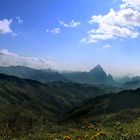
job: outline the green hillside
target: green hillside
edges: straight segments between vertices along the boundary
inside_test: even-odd
[[[76,128],[75,129],[73,133],[69,131],[70,134],[73,138],[74,139],[77,135],[82,137],[85,140],[90,140],[88,139],[97,140],[139,140],[140,138],[140,89],[136,89],[138,90],[127,90],[116,94],[102,95],[102,96],[87,100],[82,103],[79,107],[75,108],[66,114],[66,120],[72,123],[73,123],[73,125],[69,125],[69,127],[74,128]]]
[[[75,116],[79,117],[84,116],[88,116],[101,115],[101,114],[103,115],[111,113],[117,113],[117,112],[125,110],[130,109],[140,108],[140,89],[136,89],[138,90],[129,90],[123,91],[119,93],[115,94],[104,95],[91,99],[87,100],[82,103],[83,104],[69,113],[71,113]]]
[[[107,92],[97,87],[91,86],[84,84],[80,84],[69,82],[51,82],[47,84],[43,84],[39,82],[33,80],[23,79],[17,77],[0,74],[0,139],[5,140],[70,140],[103,140],[139,140],[140,136],[140,96],[140,89],[134,90],[129,90],[123,91],[119,93],[113,94],[107,94]]]
[[[85,99],[86,99],[100,95],[105,93],[106,92],[96,87],[94,87],[86,85],[77,84],[68,82],[56,82],[50,83],[46,85],[36,81],[32,80],[23,79],[12,76],[4,75],[5,74],[0,74],[0,113],[1,111],[0,117],[0,121],[1,125],[0,132],[1,135],[9,135],[9,133],[12,135],[19,135],[24,132],[28,133],[30,132],[29,130],[35,129],[34,125],[41,124],[49,120],[54,121],[61,119],[63,113],[64,113],[80,103]]]

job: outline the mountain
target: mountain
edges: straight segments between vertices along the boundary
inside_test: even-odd
[[[114,81],[112,76],[109,74],[108,76],[106,73],[100,65],[97,65],[97,66],[88,72],[64,72],[60,73],[56,71],[48,69],[49,70],[42,70],[44,69],[39,70],[30,68],[28,67],[20,66],[16,66],[0,67],[0,73],[2,73],[10,75],[17,76],[22,78],[36,80],[43,83],[53,82],[57,81],[61,81],[66,82],[71,81],[83,84],[101,85],[113,85]]]
[[[79,84],[75,83],[58,81],[60,82],[53,82],[46,84],[41,83],[37,81],[19,78],[20,77],[11,76],[3,74],[0,74],[0,139],[2,138],[9,139],[9,137],[18,137],[18,138],[32,133],[38,133],[39,130],[40,132],[40,127],[47,126],[48,129],[52,124],[58,120],[62,119],[64,113],[78,105],[83,101],[92,97],[98,96],[106,93],[105,91],[99,88],[92,86]]]
[[[128,90],[120,92],[116,94],[103,95],[95,98],[84,101],[80,106],[74,109],[66,115],[73,119],[79,118],[83,118],[86,119],[90,118],[92,119],[97,117],[98,119],[98,116],[104,116],[105,118],[106,114],[109,118],[108,114],[113,114],[121,112],[117,117],[119,118],[119,115],[124,115],[124,119],[127,119],[129,112],[132,116],[131,111],[132,113],[134,109],[134,113],[136,113],[135,110],[139,110],[137,114],[137,118],[139,116],[140,110],[140,89],[136,89],[138,90]],[[128,112],[128,114],[124,114],[123,112]]]
[[[113,85],[114,83],[114,81],[112,75],[109,74],[108,76],[106,73],[101,66],[102,65],[97,65],[97,66],[88,72],[66,72],[62,74],[68,79],[72,81],[80,83],[84,83],[98,85]]]
[[[126,76],[118,79],[115,79],[116,85],[118,86],[116,86],[118,90],[116,91],[120,91],[132,89],[134,90],[138,88],[140,88],[140,76],[128,77],[130,76]]]
[[[59,114],[64,112],[79,104],[84,100],[93,97],[101,95],[106,93],[105,91],[99,88],[91,86],[79,84],[68,82],[52,82],[47,84],[43,84],[39,82],[32,80],[17,78],[19,77],[9,76],[4,74],[0,74],[0,103],[8,104],[12,106],[14,105],[17,106],[22,107],[26,109],[32,110],[32,111],[37,113],[42,112],[42,114]]]
[[[140,77],[138,76],[131,78],[131,80],[129,80],[129,81],[124,83],[123,86],[124,89],[135,89],[140,88]]]
[[[132,80],[132,78],[128,76],[125,76],[121,78],[116,78],[115,81],[120,84],[123,85],[123,84]]]
[[[20,66],[10,66],[6,67],[0,67],[0,73],[2,73],[10,75],[17,76],[23,78],[35,80],[39,81],[43,83],[51,82],[56,81],[68,81],[64,76],[56,71],[50,70],[51,69],[45,70],[41,70],[33,69],[28,67]]]
[[[126,124],[128,129],[128,120],[130,129],[122,134],[128,134],[127,132],[132,131],[132,126],[131,122],[134,122],[137,118],[136,124],[137,124],[134,130],[138,130],[139,123],[138,119],[140,112],[140,89],[123,91],[117,94],[101,95],[107,93],[107,92],[97,87],[92,86],[85,84],[81,84],[69,82],[57,81],[44,84],[34,80],[24,79],[18,77],[0,74],[0,139],[20,139],[54,139],[58,138],[61,139],[65,138],[66,134],[70,134],[72,137],[72,139],[78,138],[77,133],[84,138],[83,133],[88,134],[88,140],[93,136],[93,132],[99,133],[100,132],[107,132],[108,137],[112,138],[112,134],[114,135],[113,138],[116,138],[116,129],[114,127],[115,124],[119,133],[122,129],[120,129],[122,125]],[[83,128],[87,128],[87,123],[90,128],[83,130]],[[121,136],[118,139],[123,136],[118,133],[117,136]],[[117,123],[123,120],[122,124]],[[132,137],[132,133],[128,135]],[[124,126],[123,130],[126,130]],[[113,129],[115,131],[109,131]],[[107,124],[105,127],[105,122]]]
[[[89,76],[87,72],[63,72],[62,74],[68,79],[74,82],[85,84],[86,82],[87,84],[92,83],[92,80]]]
[[[110,74],[108,76],[106,73],[101,66],[102,65],[97,65],[96,67],[91,70],[90,69],[89,76],[93,78],[93,82],[97,84],[111,84],[113,81],[114,83],[113,78]]]

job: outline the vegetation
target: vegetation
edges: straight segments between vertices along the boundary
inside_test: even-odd
[[[127,122],[120,119],[120,121],[111,121],[107,118],[117,117],[119,115],[117,114],[110,114],[105,117],[104,122],[100,121],[101,122],[94,122],[94,119],[90,120],[76,120],[63,123],[59,122],[52,123],[48,123],[42,124],[40,121],[40,124],[33,126],[35,128],[31,130],[33,131],[28,131],[28,135],[25,130],[24,128],[19,134],[19,132],[13,133],[16,131],[12,131],[8,129],[5,133],[1,133],[3,134],[1,138],[5,139],[22,140],[57,140],[91,140],[139,140],[140,136],[140,118],[135,119]],[[15,134],[13,135],[10,134]]]
[[[85,85],[77,84],[69,82],[56,82],[48,83],[47,85],[33,80],[29,80],[23,79],[17,77],[0,74],[0,113],[1,111],[0,118],[0,135],[6,137],[13,136],[17,137],[32,133],[37,130],[41,128],[40,127],[49,125],[48,120],[49,122],[56,121],[62,118],[62,114],[68,110],[79,104],[85,99],[86,99],[100,95],[106,93],[105,91],[100,89],[96,87]]]
[[[47,84],[43,84],[33,80],[28,80],[2,74],[0,74],[0,139],[3,140],[139,140],[140,138],[140,89],[134,90],[128,90],[115,94],[101,95],[107,93],[107,92],[99,88],[87,85],[78,84],[69,82],[52,82]]]

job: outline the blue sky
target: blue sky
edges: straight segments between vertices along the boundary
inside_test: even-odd
[[[139,0],[68,0],[6,0],[0,0],[0,54],[2,54],[0,62],[1,65],[11,65],[20,64],[20,61],[15,58],[10,60],[10,55],[14,58],[17,54],[19,59],[21,57],[22,65],[24,65],[26,60],[34,58],[35,63],[40,63],[39,65],[34,65],[41,67],[41,63],[46,66],[48,62],[53,64],[58,70],[88,70],[92,68],[97,64],[101,64],[107,71],[115,75],[128,74],[140,74],[140,46],[139,48],[140,40],[139,34],[140,32],[140,4]]]

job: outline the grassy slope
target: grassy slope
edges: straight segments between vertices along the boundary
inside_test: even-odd
[[[47,132],[45,128],[42,132],[37,133],[35,136],[31,135],[30,135],[20,139],[22,140],[26,140],[30,139],[33,140],[37,139],[46,140],[56,140],[54,139],[63,140],[139,140],[140,138],[140,102],[139,104],[140,98],[140,89],[136,89],[138,90],[129,90],[121,92],[117,94],[106,95],[85,101],[81,106],[73,110],[66,115],[70,117],[68,118],[62,123],[55,124],[51,126],[49,132],[48,130]],[[66,139],[65,136],[71,137],[71,139]]]
[[[117,94],[112,94],[100,96],[95,98],[84,101],[82,105],[75,109],[70,112],[71,117],[76,117],[89,116],[98,115],[103,115],[111,113],[115,113],[124,110],[130,109],[140,108],[140,89],[136,89],[138,90],[129,90],[123,91]]]
[[[104,95],[96,98],[85,101],[82,105],[68,113],[67,115],[69,122],[73,123],[74,124],[69,126],[70,130],[67,130],[67,135],[71,135],[73,139],[74,139],[76,135],[80,136],[86,140],[92,139],[95,140],[103,140],[101,139],[108,140],[139,140],[140,138],[140,89],[136,89],[138,90],[131,90],[123,91],[117,94]]]

